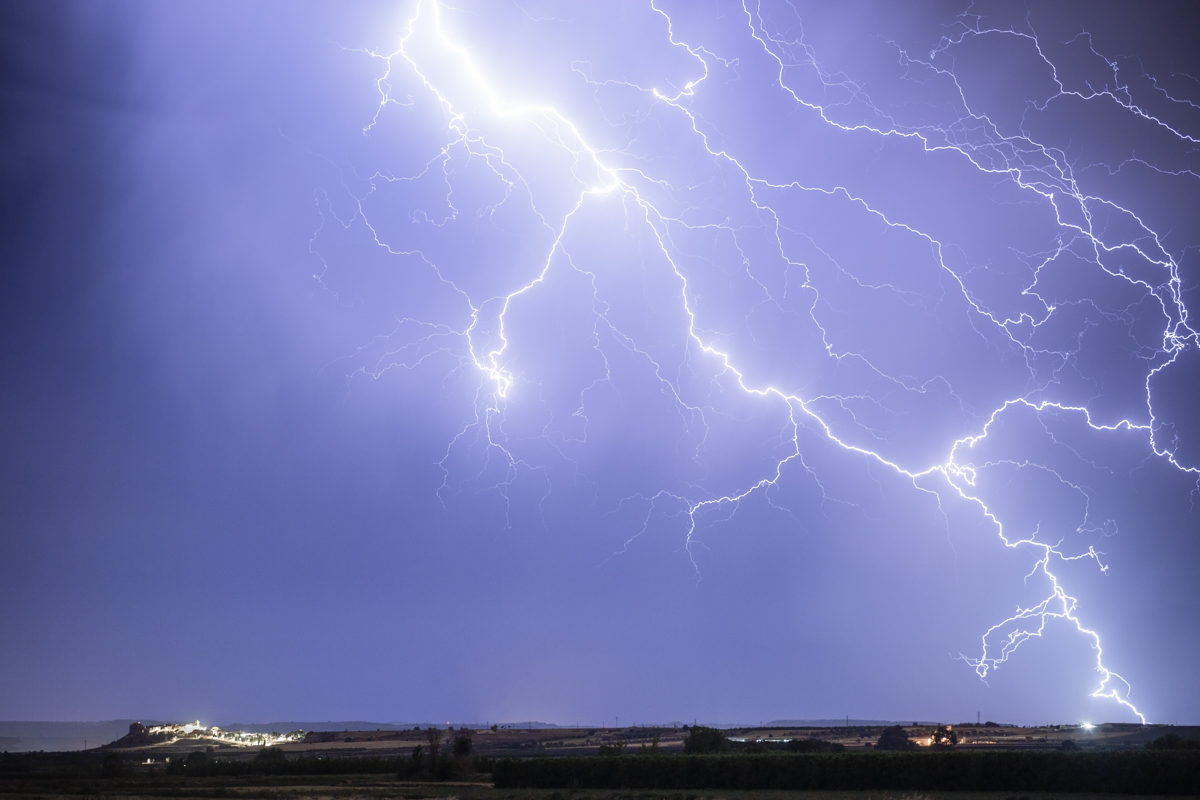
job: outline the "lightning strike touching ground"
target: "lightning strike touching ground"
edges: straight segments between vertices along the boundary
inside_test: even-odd
[[[1027,554],[1036,597],[987,629],[965,662],[985,681],[1053,623],[1065,623],[1088,641],[1099,681],[1090,692],[1148,720],[1101,645],[1103,625],[1066,586],[1065,567],[1082,563],[1107,572],[1102,545],[1118,528],[1083,472],[1112,470],[1086,451],[1091,437],[1136,437],[1144,453],[1200,480],[1200,472],[1154,409],[1158,376],[1200,345],[1185,298],[1180,249],[1137,207],[1095,192],[1093,174],[1140,168],[1182,180],[1197,179],[1187,160],[1135,155],[1087,164],[1038,120],[1065,107],[1152,130],[1185,151],[1197,141],[1188,116],[1170,117],[1155,108],[1196,109],[1128,62],[1098,51],[1085,30],[1055,49],[1087,59],[1088,79],[1069,74],[1028,19],[997,23],[970,9],[925,53],[888,41],[903,100],[831,66],[805,36],[816,27],[789,5],[725,4],[715,26],[699,21],[700,10],[653,1],[621,7],[637,24],[640,46],[667,65],[657,70],[567,54],[569,73],[549,75],[504,62],[470,12],[422,0],[408,14],[395,52],[367,54],[380,63],[379,102],[363,133],[385,141],[389,122],[427,127],[426,156],[409,172],[356,176],[353,214],[335,216],[343,229],[364,225],[372,241],[412,271],[426,273],[445,313],[433,318],[403,315],[374,345],[367,375],[448,359],[445,381],[471,396],[471,409],[440,459],[442,504],[466,491],[496,493],[511,528],[515,487],[537,476],[539,514],[560,481],[597,487],[604,480],[583,467],[598,408],[614,393],[667,429],[654,436],[677,463],[670,484],[638,486],[604,502],[603,515],[635,514],[616,556],[658,525],[677,528],[698,583],[703,529],[733,520],[744,503],[757,499],[804,527],[795,485],[813,486],[819,513],[834,505],[866,514],[863,502],[832,486],[819,462],[852,461],[908,483],[950,533],[949,504],[966,504],[991,527],[999,547]],[[1011,54],[1037,80],[1035,97],[1001,113],[987,110],[973,46]],[[568,351],[524,320],[558,296],[575,337]],[[886,152],[898,154],[896,185],[881,191],[857,170]],[[573,42],[545,32],[547,50],[602,52],[604,41]],[[494,233],[466,255],[455,254],[469,224]],[[1016,515],[1004,485],[1025,484],[1029,512]],[[562,20],[515,5],[531,31]],[[1127,353],[1119,369],[1096,372],[1094,353]],[[1018,216],[999,220],[988,230],[988,207]],[[824,154],[830,142],[848,148],[849,156]],[[911,183],[927,168],[933,190]],[[761,118],[741,126],[750,106]]]

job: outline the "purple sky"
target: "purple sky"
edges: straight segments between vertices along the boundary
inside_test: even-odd
[[[650,2],[430,4],[426,3],[15,2],[0,10],[0,167],[3,171],[0,311],[0,719],[413,720],[582,722],[745,721],[839,717],[1030,722],[1133,720],[1200,723],[1197,469],[1200,465],[1196,321],[1200,188],[1200,73],[1188,4],[974,4]]]

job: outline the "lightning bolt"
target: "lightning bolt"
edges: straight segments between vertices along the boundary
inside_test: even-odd
[[[652,113],[669,115],[706,160],[712,176],[739,197],[754,225],[729,218],[704,220],[701,206],[666,173],[657,174],[633,146],[605,146],[558,107],[513,99],[516,87],[500,85],[447,30],[439,2],[419,0],[393,53],[369,52],[385,66],[377,84],[381,101],[364,133],[372,133],[390,106],[412,107],[414,98],[393,96],[395,76],[413,78],[441,111],[446,136],[423,168],[409,175],[372,174],[349,219],[335,216],[344,228],[359,221],[387,254],[413,259],[461,304],[458,324],[402,317],[382,340],[403,339],[364,371],[375,376],[390,368],[413,369],[438,354],[455,362],[454,378],[475,375],[473,411],[445,448],[439,497],[444,500],[470,482],[494,487],[504,498],[522,470],[539,474],[550,492],[547,464],[517,453],[505,425],[511,397],[529,386],[511,369],[510,312],[559,270],[577,274],[589,285],[597,378],[580,392],[574,415],[586,421],[586,394],[613,379],[607,347],[615,347],[646,364],[692,443],[687,450],[697,466],[713,419],[725,412],[688,398],[682,371],[709,373],[709,384],[776,408],[778,451],[763,475],[732,492],[712,493],[693,480],[684,487],[625,497],[617,508],[641,507],[644,515],[629,542],[648,529],[656,512],[684,521],[684,548],[699,580],[697,525],[730,518],[751,495],[766,498],[798,468],[821,489],[822,502],[841,503],[804,459],[803,432],[902,477],[941,510],[947,497],[971,503],[995,530],[1003,546],[1036,555],[1028,576],[1049,586],[1045,599],[1016,611],[983,633],[978,656],[959,656],[984,680],[1054,619],[1068,622],[1090,641],[1100,682],[1090,696],[1114,701],[1145,722],[1130,698],[1131,684],[1104,664],[1100,635],[1080,620],[1078,599],[1067,592],[1055,570],[1060,563],[1087,561],[1108,570],[1095,546],[1074,550],[1037,528],[1026,535],[1011,533],[978,486],[981,474],[999,468],[1037,472],[1084,498],[1086,510],[1077,532],[1111,531],[1090,521],[1090,491],[1049,466],[1021,458],[988,458],[981,453],[1004,420],[1030,414],[1054,440],[1048,420],[1075,419],[1100,435],[1122,431],[1145,438],[1148,452],[1200,480],[1200,468],[1182,462],[1176,442],[1161,442],[1164,427],[1155,416],[1150,382],[1199,340],[1184,301],[1178,261],[1158,235],[1132,210],[1083,190],[1069,157],[1025,130],[1006,134],[988,115],[972,107],[953,67],[953,50],[972,40],[995,36],[1027,43],[1050,72],[1058,92],[1036,106],[1042,110],[1067,97],[1083,103],[1107,102],[1183,143],[1197,140],[1137,103],[1118,62],[1098,54],[1085,32],[1078,39],[1112,71],[1109,86],[1070,90],[1032,29],[984,27],[981,17],[964,13],[955,31],[922,57],[895,46],[897,60],[908,70],[953,87],[950,117],[938,125],[907,122],[879,108],[860,83],[825,70],[799,24],[781,32],[757,4],[742,2],[735,14],[739,28],[775,71],[774,86],[795,112],[841,135],[896,142],[955,159],[978,175],[1013,186],[1024,199],[1051,207],[1059,235],[1048,252],[1021,254],[1032,267],[1019,313],[996,311],[971,288],[967,270],[955,263],[956,246],[912,222],[885,212],[846,185],[811,185],[787,174],[759,174],[704,117],[701,101],[717,73],[736,81],[740,63],[680,38],[671,15],[649,0],[665,48],[685,54],[696,76],[669,90],[598,76],[590,63],[575,62],[576,78],[594,90],[618,92],[637,101],[613,127],[645,123]],[[859,278],[790,222],[783,206],[799,196],[837,203],[886,231],[927,248],[939,274],[981,340],[1019,355],[1027,373],[1027,389],[983,413],[975,412],[940,374],[921,381],[879,366],[822,322],[823,294],[809,262],[793,254],[800,239],[854,286],[916,305],[926,301],[921,292]],[[981,421],[972,434],[950,441],[941,459],[926,463],[890,452],[861,409],[886,407],[874,391],[812,393],[758,378],[739,359],[728,334],[706,323],[678,238],[702,233],[731,242],[741,273],[759,296],[756,307],[800,303],[829,363],[855,365],[890,393],[920,396],[941,389]],[[1073,306],[1110,314],[1095,303],[1051,300],[1042,287],[1043,272],[1063,258],[1075,258],[1123,283],[1164,319],[1157,342],[1138,355],[1145,364],[1144,405],[1133,418],[1105,421],[1083,404],[1057,394],[1079,350],[1045,345],[1043,335]],[[541,257],[515,289],[489,294],[471,290],[421,248],[398,244],[374,222],[367,200],[382,187],[436,183],[444,187],[441,216],[415,208],[412,221],[437,228],[459,215],[455,182],[464,163],[486,171],[502,191],[478,214],[494,214],[506,204],[525,202],[538,222],[524,237],[540,247]],[[603,200],[619,203],[627,231],[643,232],[673,289],[682,322],[682,359],[674,374],[656,348],[623,331],[599,287],[601,275],[584,267],[568,242],[580,216]],[[523,173],[517,150],[528,145],[553,154],[553,186]],[[481,452],[476,469],[463,476],[451,465],[456,453]],[[544,426],[540,436],[565,463],[578,466]],[[765,274],[764,260],[784,265],[783,290]],[[750,229],[765,232],[771,253],[752,252]],[[1135,233],[1118,237],[1108,229],[1115,218]],[[1147,266],[1140,272],[1119,265],[1126,255]]]

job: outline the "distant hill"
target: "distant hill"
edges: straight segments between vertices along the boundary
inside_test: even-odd
[[[166,724],[183,720],[128,719],[87,722],[0,721],[0,752],[73,751],[96,748],[115,741],[127,735],[133,722],[141,722],[147,726]],[[421,722],[377,722],[357,720],[336,721],[283,721],[260,723],[226,722],[218,725],[225,730],[239,730],[256,733],[286,732],[296,730],[325,732],[332,731],[411,730],[414,726],[446,728],[447,723]],[[506,727],[526,729],[542,729],[563,727],[543,722],[520,722],[516,723],[498,723]],[[454,727],[483,728],[493,724],[480,722],[453,722]]]
[[[0,751],[14,752],[47,751],[73,751],[99,747],[117,740],[129,733],[131,723],[137,721],[150,725],[167,724],[162,720],[143,719],[87,722],[0,721]],[[385,731],[410,730],[414,728],[447,727],[446,722],[380,722],[357,720],[334,721],[279,721],[263,723],[225,722],[218,724],[223,730],[239,730],[256,733],[286,732],[296,730],[323,732],[380,730]],[[846,727],[847,719],[788,720],[772,720],[763,727]],[[497,723],[506,728],[538,730],[577,726],[530,721]],[[849,727],[872,727],[896,724],[910,725],[914,720],[899,721],[850,719]],[[453,722],[453,727],[481,728],[491,726],[492,722]],[[753,727],[743,724],[704,723],[718,728]]]
[[[409,729],[418,724],[425,728],[426,724],[416,723],[388,723],[351,720],[349,721],[326,721],[322,722],[282,721],[262,723],[229,722],[217,724],[224,730],[238,730],[256,733],[285,732],[294,730],[319,731],[387,730],[388,731]]]
[[[842,718],[838,719],[788,720],[773,720],[767,723],[762,727],[812,727],[816,728],[835,727],[870,727],[898,725],[908,726],[914,723],[922,725],[928,725],[939,724],[935,722],[906,719],[901,721],[889,720],[869,720],[850,718],[851,719]]]
[[[112,720],[93,722],[0,721],[0,751],[15,752],[54,751],[72,751],[95,748],[116,740],[127,734],[131,723],[138,720]],[[147,724],[160,724],[160,720],[141,720]]]
[[[219,727],[225,730],[239,730],[257,733],[283,732],[297,730],[321,732],[338,731],[361,731],[380,730],[385,731],[410,730],[418,726],[422,729],[433,727],[446,728],[447,722],[376,722],[356,720],[342,721],[281,721],[265,723],[250,723],[238,722],[220,723]],[[564,726],[534,721],[513,723],[501,722],[453,722],[448,724],[454,727],[465,727],[473,729],[480,729],[494,724],[521,729],[542,729],[575,726]]]

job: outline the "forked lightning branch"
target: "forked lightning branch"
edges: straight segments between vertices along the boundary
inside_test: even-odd
[[[827,444],[893,472],[940,510],[946,500],[965,501],[994,528],[1000,546],[1031,554],[1027,582],[1047,587],[1041,601],[1021,607],[983,632],[977,651],[962,659],[985,680],[1032,638],[1043,636],[1052,621],[1066,622],[1091,644],[1098,677],[1090,695],[1116,702],[1145,722],[1129,682],[1106,666],[1099,619],[1085,623],[1060,567],[1068,562],[1087,562],[1105,571],[1104,554],[1091,545],[1072,550],[1061,536],[1014,528],[978,489],[979,476],[990,468],[1037,469],[1086,501],[1088,491],[1046,463],[983,455],[986,443],[1004,435],[1001,422],[1015,413],[1075,421],[1099,435],[1132,434],[1143,440],[1147,455],[1199,476],[1198,467],[1182,462],[1172,441],[1162,441],[1151,392],[1152,378],[1198,342],[1183,297],[1177,259],[1132,208],[1084,193],[1065,154],[1026,133],[1004,136],[984,111],[972,107],[944,53],[978,36],[1029,40],[1058,81],[1058,72],[1030,30],[981,28],[977,18],[963,17],[956,32],[923,58],[898,49],[898,59],[957,86],[957,118],[947,126],[902,123],[882,111],[849,77],[829,72],[795,25],[784,34],[753,4],[743,4],[735,22],[740,36],[777,67],[775,90],[792,106],[785,113],[808,115],[837,136],[871,137],[954,158],[960,167],[1012,187],[1022,201],[1051,207],[1059,229],[1055,248],[1036,257],[1020,313],[1001,312],[969,286],[951,244],[844,185],[805,184],[782,162],[775,174],[760,174],[748,156],[714,136],[714,128],[696,108],[697,99],[723,90],[713,74],[737,75],[738,62],[684,38],[679,21],[651,3],[648,9],[664,54],[676,53],[691,63],[691,77],[678,89],[602,75],[581,61],[573,78],[590,89],[616,89],[639,103],[623,119],[645,119],[648,107],[669,116],[714,173],[729,181],[726,193],[763,224],[771,253],[750,252],[734,222],[695,220],[684,196],[699,185],[682,185],[653,159],[596,144],[602,137],[550,103],[527,103],[513,98],[540,97],[538,86],[508,86],[476,61],[472,43],[453,30],[436,1],[420,0],[406,23],[395,53],[370,53],[386,65],[378,84],[382,100],[366,133],[381,136],[380,115],[392,105],[412,106],[412,96],[393,94],[395,80],[413,78],[445,118],[444,141],[419,173],[403,176],[376,174],[371,182],[410,183],[434,173],[445,183],[445,205],[459,214],[450,162],[458,152],[485,165],[505,192],[526,195],[539,220],[527,235],[548,243],[526,277],[499,294],[478,296],[420,248],[385,233],[359,197],[356,218],[368,226],[377,245],[420,264],[457,297],[469,322],[457,327],[442,320],[403,320],[425,331],[381,367],[413,367],[434,352],[452,353],[474,375],[474,411],[448,446],[441,467],[449,487],[452,455],[469,442],[482,442],[488,464],[503,466],[491,487],[504,496],[521,468],[537,470],[543,466],[507,446],[506,413],[520,379],[509,367],[515,344],[508,328],[514,309],[557,270],[573,270],[590,284],[597,369],[592,386],[612,379],[600,334],[646,364],[679,415],[704,430],[715,409],[691,399],[680,383],[678,365],[664,363],[638,335],[624,332],[597,284],[601,275],[584,267],[568,242],[589,206],[606,198],[620,202],[626,230],[640,230],[655,249],[665,285],[671,285],[689,366],[778,408],[784,447],[764,473],[731,492],[716,494],[665,487],[626,499],[645,510],[637,536],[658,512],[684,520],[684,551],[692,558],[697,526],[711,517],[731,518],[742,501],[769,493],[800,472],[821,484],[806,459],[800,430],[815,431]],[[945,441],[941,458],[928,461],[870,446],[863,437],[849,436],[828,409],[876,399],[867,393],[857,398],[760,381],[705,317],[676,240],[697,231],[727,237],[742,263],[724,265],[758,286],[764,304],[785,302],[760,274],[768,257],[800,276],[791,291],[805,295],[804,309],[829,361],[859,364],[896,393],[926,391],[838,338],[818,314],[823,291],[804,259],[794,254],[792,221],[782,205],[798,197],[834,200],[891,234],[926,248],[973,329],[1000,340],[1029,365],[1029,389],[982,413],[971,435]],[[1157,305],[1163,321],[1154,350],[1145,354],[1144,406],[1115,421],[1099,419],[1087,403],[1057,397],[1037,365],[1049,358],[1067,364],[1075,353],[1034,344],[1034,332],[1057,321],[1063,307],[1039,293],[1038,277],[1044,267],[1068,252]],[[1059,95],[1118,104],[1128,116],[1153,122],[1181,141],[1194,141],[1189,134],[1153,117],[1119,78],[1117,63],[1110,60],[1114,87],[1082,94],[1059,81]],[[515,130],[563,156],[549,164],[525,164],[510,144]],[[810,90],[815,76],[827,95],[843,91],[874,116],[855,122]],[[540,197],[547,180],[533,179],[530,170],[557,170],[555,187],[571,187],[568,199]],[[1113,266],[1122,254],[1132,255],[1162,277],[1156,280]],[[1122,219],[1125,232],[1115,239],[1099,216]],[[581,393],[576,413],[586,419],[586,398]],[[1078,528],[1095,524],[1086,510]],[[901,292],[887,283],[868,288]]]

